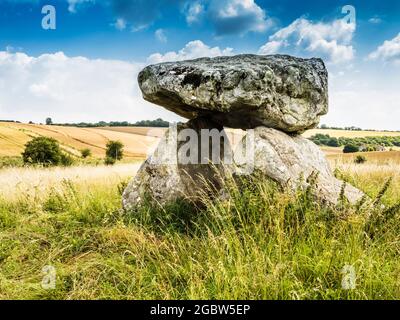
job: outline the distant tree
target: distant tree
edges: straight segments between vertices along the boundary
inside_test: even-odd
[[[52,125],[53,123],[51,118],[49,117],[47,118],[46,119],[46,125]]]
[[[58,165],[61,161],[62,153],[58,143],[55,139],[46,137],[35,137],[25,145],[25,149],[22,154],[23,160],[25,164],[40,164],[48,166],[51,165]]]
[[[361,155],[357,155],[354,161],[355,163],[360,164],[365,163],[367,160],[365,156]]]
[[[92,153],[90,149],[88,148],[83,149],[81,150],[81,154],[82,158],[86,158],[91,156]]]
[[[109,141],[106,146],[106,157],[112,158],[116,160],[121,160],[123,157],[123,149],[124,145],[119,141]]]
[[[346,153],[352,153],[357,152],[359,151],[359,147],[353,144],[348,144],[344,146],[343,152]]]

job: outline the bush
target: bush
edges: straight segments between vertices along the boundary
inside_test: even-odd
[[[337,138],[333,137],[334,138],[330,138],[327,142],[327,145],[333,147],[338,147],[340,146],[339,142]]]
[[[123,157],[123,146],[122,142],[118,141],[109,141],[106,146],[106,158],[112,158],[115,160],[121,160]]]
[[[355,163],[360,164],[365,163],[367,160],[365,156],[361,155],[357,155],[357,156],[354,161]]]
[[[73,157],[68,154],[64,153],[61,153],[61,159],[60,164],[64,166],[70,166],[74,164],[74,160]]]
[[[355,145],[351,144],[348,144],[344,146],[343,152],[346,153],[352,153],[357,152],[359,151],[359,147]]]
[[[116,159],[111,157],[109,157],[107,156],[104,161],[105,164],[108,165],[114,165],[116,161]]]
[[[36,137],[30,141],[25,145],[25,149],[22,154],[23,162],[26,164],[39,164],[47,166],[53,165],[57,165],[61,162],[62,158],[62,153],[58,143],[55,139],[46,137]]]
[[[3,157],[0,157],[0,169],[8,167],[22,167],[24,164],[22,158],[18,156],[19,157],[13,156],[7,156]]]
[[[81,154],[82,158],[86,158],[91,156],[92,154],[91,150],[88,148],[83,149],[81,150]]]

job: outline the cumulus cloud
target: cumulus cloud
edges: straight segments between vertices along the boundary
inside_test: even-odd
[[[183,48],[177,52],[173,51],[168,52],[164,54],[159,53],[155,53],[149,56],[147,60],[149,64],[155,63],[159,63],[163,62],[184,60],[189,59],[193,59],[201,57],[212,57],[229,55],[233,55],[233,49],[231,48],[220,49],[219,47],[210,47],[199,40],[195,40],[187,43],[184,48]]]
[[[212,57],[232,54],[232,48],[211,47],[198,40],[186,44],[184,48],[176,52],[158,53],[149,57],[146,62],[130,62],[118,60],[90,59],[83,57],[68,57],[62,52],[41,55],[34,57],[21,52],[0,51],[0,119],[12,119],[26,121],[43,122],[48,115],[58,122],[114,120],[120,120],[135,121],[145,119],[163,118],[170,121],[182,120],[177,115],[164,109],[144,101],[137,83],[138,72],[148,63],[196,58],[206,56]]]
[[[189,25],[200,21],[203,19],[207,19],[215,29],[217,35],[240,34],[242,35],[250,31],[257,32],[262,32],[264,31],[273,25],[273,20],[267,17],[266,12],[252,0],[198,0],[200,1],[190,2],[186,7],[186,19]]]
[[[320,56],[333,63],[339,63],[349,61],[353,59],[355,51],[351,43],[355,30],[355,24],[346,22],[342,20],[335,20],[329,23],[318,22],[314,23],[304,18],[299,18],[286,27],[281,29],[269,37],[269,41],[259,49],[259,54],[270,54],[290,49],[294,50],[297,54],[314,55]]]
[[[369,54],[368,59],[371,60],[380,60],[386,62],[391,62],[397,65],[400,65],[400,32],[396,37],[391,40],[387,40],[374,51],[373,52]]]
[[[4,51],[0,53],[0,118],[27,121],[43,122],[48,115],[58,122],[80,121],[121,120],[133,121],[161,117],[172,120],[177,118],[169,112],[144,101],[137,84],[137,74],[144,65],[143,63],[126,62],[117,60],[89,59],[82,57],[69,57],[61,52],[33,57],[23,53],[14,53]]]

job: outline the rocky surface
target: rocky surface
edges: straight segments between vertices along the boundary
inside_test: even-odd
[[[199,117],[207,117],[222,126],[245,129],[260,126],[274,128],[287,132],[298,133],[314,127],[318,124],[320,116],[326,114],[328,110],[328,75],[322,59],[304,59],[283,55],[276,55],[264,56],[246,54],[228,57],[204,58],[186,61],[156,64],[148,66],[139,73],[138,80],[145,100],[162,106],[190,120]]]
[[[259,127],[254,130],[254,169],[253,173],[261,173],[275,181],[284,188],[288,188],[294,190],[299,187],[308,187],[307,178],[314,174],[318,173],[316,183],[316,187],[314,191],[317,198],[328,204],[337,204],[340,194],[343,182],[335,178],[327,161],[324,154],[319,147],[309,140],[301,136],[290,136],[280,131],[264,127]],[[362,198],[365,193],[346,183],[344,196],[353,204]]]
[[[163,205],[183,197],[195,203],[210,185],[217,194],[220,189],[225,170],[231,166],[222,165],[225,152],[230,155],[230,145],[227,139],[201,141],[200,133],[202,129],[215,130],[224,135],[223,128],[209,119],[197,118],[186,123],[177,125],[176,130],[172,128],[168,129],[165,135],[153,153],[143,164],[132,181],[128,185],[123,194],[123,208],[128,209],[143,203],[146,199],[153,203]],[[214,155],[213,163],[209,163],[212,156],[212,146],[216,147],[219,143],[219,149]],[[204,148],[209,150],[208,155],[204,152]]]

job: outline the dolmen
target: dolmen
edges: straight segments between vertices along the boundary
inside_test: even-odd
[[[187,119],[186,123],[175,124],[169,128],[152,155],[148,157],[123,193],[123,205],[126,210],[149,201],[162,205],[181,198],[194,200],[204,195],[210,187],[216,194],[224,195],[224,180],[227,174],[265,177],[274,180],[283,188],[295,189],[308,187],[311,183],[315,184],[312,189],[316,198],[329,205],[336,205],[341,197],[354,204],[364,196],[363,192],[335,178],[322,150],[311,141],[303,137],[301,133],[318,125],[321,116],[328,112],[328,73],[322,60],[317,58],[305,59],[284,55],[260,55],[244,54],[235,56],[208,58],[148,65],[138,74],[138,81],[144,99],[167,109]],[[233,151],[225,131],[227,127],[245,130],[246,134]]]

